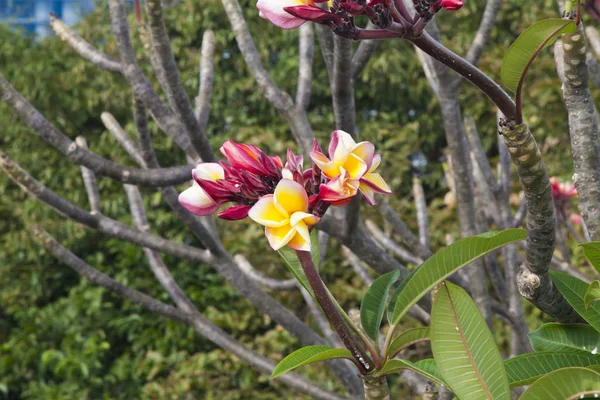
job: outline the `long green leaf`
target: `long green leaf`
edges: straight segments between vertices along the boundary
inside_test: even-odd
[[[301,366],[320,361],[337,358],[342,358],[353,359],[350,351],[344,348],[334,348],[327,346],[322,346],[316,345],[314,346],[308,346],[295,351],[287,356],[279,362],[272,373],[271,378],[275,378],[289,371]]]
[[[600,332],[600,302],[593,303],[586,309],[584,299],[589,285],[585,282],[562,272],[552,270],[549,272],[554,283],[569,303],[575,310],[582,317],[593,327]]]
[[[583,248],[585,256],[592,266],[600,273],[600,242],[589,242],[579,245]]]
[[[430,336],[433,355],[441,375],[458,398],[473,400],[511,400],[507,377],[500,354],[485,320],[473,301],[463,288],[447,282],[440,286],[434,301],[431,314]]]
[[[590,326],[585,324],[573,324],[565,325],[557,323],[547,323],[542,326],[528,335],[533,349],[537,352],[565,352],[587,354],[592,352],[597,353],[600,348],[600,333]]]
[[[366,292],[362,300],[360,310],[360,316],[362,327],[370,338],[377,341],[380,327],[387,302],[389,290],[393,283],[397,281],[400,276],[400,271],[393,271],[382,275],[373,282]]]
[[[583,398],[586,395],[600,394],[600,374],[590,369],[577,367],[572,367],[559,370],[549,374],[539,379],[526,390],[519,400],[546,400],[555,399],[566,400]]]
[[[278,252],[284,260],[286,265],[295,278],[308,292],[314,298],[313,292],[294,250],[286,246],[281,249]],[[314,229],[311,233],[311,253],[312,259],[316,266],[319,266],[320,252],[318,237],[318,232]]]
[[[520,355],[506,360],[504,363],[510,386],[513,387],[528,385],[545,375],[559,369],[567,367],[585,367],[600,364],[600,357],[589,354],[575,353],[547,352],[539,352]]]
[[[527,69],[535,57],[541,46],[546,47],[551,46],[561,34],[574,32],[576,26],[574,22],[558,18],[556,19],[548,19],[540,21],[527,28],[515,41],[509,48],[502,63],[501,76],[502,81],[511,91],[516,92],[520,81]]]
[[[391,359],[392,358],[395,357],[401,350],[415,343],[422,341],[429,340],[429,328],[425,327],[415,328],[407,330],[403,332],[394,338],[387,349],[387,353]]]
[[[434,360],[430,359],[423,360],[413,363],[407,360],[399,359],[390,359],[386,363],[379,372],[379,376],[387,375],[398,372],[404,369],[409,369],[422,375],[428,379],[434,381],[439,384],[446,384],[436,367]]]
[[[596,280],[597,281],[592,282],[589,286],[584,297],[584,304],[586,308],[587,309],[588,309],[590,304],[597,301],[600,301],[600,281]]]
[[[422,296],[457,270],[489,252],[503,246],[526,238],[526,232],[521,229],[508,229],[500,232],[490,232],[458,240],[451,245],[433,255],[417,268],[404,280],[396,291],[390,304],[394,304],[392,317],[387,316],[394,326],[400,319]]]

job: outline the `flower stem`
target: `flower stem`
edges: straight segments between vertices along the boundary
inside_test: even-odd
[[[296,251],[296,254],[314,294],[317,301],[342,342],[351,353],[362,375],[367,375],[373,368],[371,361],[360,346],[356,341],[331,298],[312,260],[311,253],[304,251]]]

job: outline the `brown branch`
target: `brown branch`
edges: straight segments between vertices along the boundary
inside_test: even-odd
[[[158,170],[143,170],[119,165],[79,146],[56,128],[39,113],[20,93],[16,91],[0,73],[0,94],[3,101],[12,109],[14,113],[38,135],[70,159],[78,164],[82,165],[100,175],[106,176],[121,182],[139,185],[154,186],[160,186],[178,184],[189,180],[191,170],[191,166],[185,166],[166,168]]]
[[[56,34],[76,52],[84,59],[89,61],[101,69],[111,72],[122,73],[122,68],[120,62],[110,57],[93,46],[82,38],[74,31],[60,20],[55,14],[51,13],[50,16],[50,24]]]
[[[161,0],[146,0],[145,2],[148,18],[148,23],[150,34],[152,41],[152,52],[161,70],[161,75],[163,79],[160,81],[168,102],[175,114],[181,121],[193,146],[203,160],[207,162],[215,160],[215,156],[213,152],[207,136],[201,127],[193,109],[192,104],[182,84],[179,72],[171,46],[170,41],[163,17],[162,3]]]
[[[195,112],[201,131],[206,133],[210,110],[210,102],[213,88],[214,70],[215,34],[210,30],[206,30],[203,35],[200,59],[199,76],[199,86],[198,95],[195,100],[196,109]]]
[[[100,196],[94,172],[83,166],[81,166],[82,177],[87,194],[91,212],[93,214],[97,213],[101,213],[101,207]],[[76,144],[85,149],[87,149],[87,143],[82,136],[78,136],[76,139]]]

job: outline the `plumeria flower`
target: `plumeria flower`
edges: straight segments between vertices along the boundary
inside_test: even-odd
[[[566,181],[561,183],[557,177],[551,177],[550,181],[552,192],[553,197],[557,200],[561,200],[579,196],[578,195],[575,186],[570,182]]]
[[[456,10],[460,9],[463,5],[463,1],[461,0],[441,0],[436,4],[440,7],[450,11]]]
[[[326,24],[333,23],[337,25],[341,25],[341,21],[340,17],[328,11],[322,9],[314,4],[321,1],[305,0],[258,0],[257,5],[259,12],[259,16],[268,20],[279,28],[286,29],[294,29],[309,21]]]
[[[179,195],[179,203],[195,215],[209,215],[218,209],[221,203],[208,193],[197,181],[202,180],[210,182],[215,182],[224,178],[224,171],[221,165],[214,163],[202,163],[197,165],[192,172],[194,179],[193,185]]]
[[[289,179],[282,179],[278,184],[273,194],[262,197],[250,210],[248,215],[251,219],[265,227],[265,233],[270,245],[276,251],[286,245],[296,250],[303,251],[310,251],[310,236],[309,227],[319,222],[320,218],[307,212],[309,204],[307,192],[301,184]]]
[[[313,151],[310,155],[312,160],[321,170],[324,176],[330,180],[327,184],[321,185],[320,196],[324,201],[330,202],[334,205],[340,205],[349,201],[359,189],[369,204],[375,205],[374,192],[391,194],[391,190],[379,174],[375,172],[381,160],[380,156],[374,152],[374,144],[365,141],[358,143],[347,133],[337,129],[332,135],[332,139],[329,146],[329,158],[319,151]]]

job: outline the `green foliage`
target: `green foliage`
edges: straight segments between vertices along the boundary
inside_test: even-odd
[[[390,358],[394,357],[403,349],[409,346],[418,342],[423,341],[429,340],[429,327],[423,327],[417,328],[409,329],[396,336],[391,342],[387,350],[387,352]]]
[[[382,321],[386,306],[390,287],[396,282],[400,276],[400,271],[392,271],[377,278],[371,285],[366,292],[362,300],[360,308],[360,318],[362,327],[370,338],[377,342],[379,333],[379,329]]]
[[[543,324],[540,328],[528,334],[533,349],[537,352],[563,352],[588,354],[595,351],[596,353],[600,347],[600,332],[588,325],[582,324],[572,324],[566,325],[555,323]]]
[[[600,273],[600,242],[589,242],[579,245],[583,248],[585,257],[596,270]]]
[[[507,244],[525,239],[526,235],[523,229],[508,229],[500,232],[489,232],[474,236],[461,239],[433,255],[403,281],[393,296],[388,313],[393,309],[393,314],[388,317],[392,325],[397,324],[400,319],[409,309],[413,305],[436,285],[440,283],[454,272],[487,253]]]
[[[386,363],[378,373],[381,375],[387,375],[399,372],[405,369],[411,370],[425,377],[430,380],[439,384],[445,384],[443,377],[440,374],[437,368],[434,360],[428,359],[421,360],[413,363],[407,360],[397,359],[390,359]]]
[[[586,283],[578,279],[567,274],[556,271],[550,271],[551,276],[554,283],[569,303],[581,317],[585,319],[588,323],[598,331],[600,331],[600,303],[596,302],[589,305],[589,307],[586,307],[584,300],[588,287]]]
[[[337,358],[344,358],[352,360],[352,356],[349,350],[342,348],[334,348],[327,346],[307,346],[295,351],[287,356],[278,363],[271,376],[271,378],[275,378],[289,371],[301,366],[312,363]]]
[[[520,399],[523,400],[547,400],[550,393],[553,398],[562,399],[571,399],[582,398],[586,395],[600,394],[600,373],[594,371],[590,369],[584,368],[570,367],[572,368],[565,368],[547,375],[541,378],[533,384],[523,394]]]
[[[430,338],[435,361],[440,373],[450,388],[459,398],[480,399],[507,399],[511,398],[506,374],[499,351],[484,318],[473,301],[463,289],[453,284],[446,282],[441,285],[435,297],[431,315]]]
[[[504,363],[510,386],[513,387],[528,385],[534,382],[540,378],[554,371],[568,367],[585,367],[600,364],[600,357],[588,354],[554,352],[550,352],[524,354],[508,359]]]
[[[587,310],[588,309],[589,309],[590,304],[597,301],[600,301],[600,281],[596,280],[590,284],[584,296],[584,304]]]
[[[529,67],[539,52],[541,50],[552,45],[560,35],[574,32],[576,27],[575,22],[558,18],[540,21],[529,27],[525,30],[509,48],[503,60],[501,74],[503,83],[513,92],[517,92],[518,88],[525,76]]]

